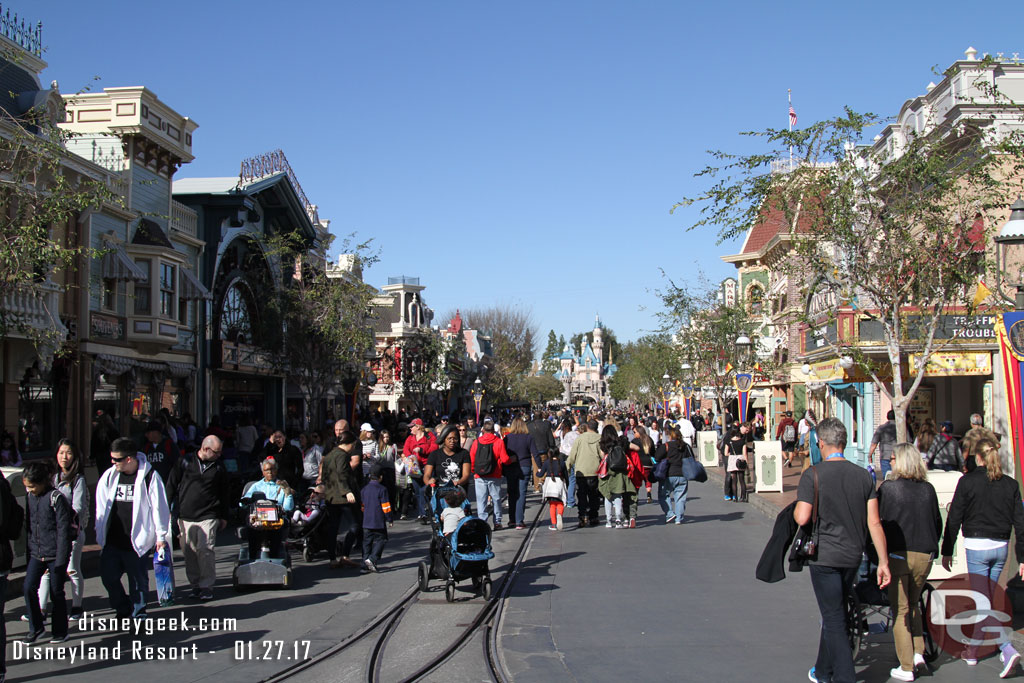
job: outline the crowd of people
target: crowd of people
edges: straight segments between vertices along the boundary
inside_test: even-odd
[[[925,616],[921,612],[920,599],[935,558],[950,572],[958,535],[962,533],[970,588],[992,598],[1007,558],[1012,531],[1016,536],[1014,575],[1024,578],[1024,505],[1017,482],[1002,470],[999,436],[982,426],[981,415],[971,415],[971,428],[959,441],[953,437],[950,423],[938,430],[933,422],[922,422],[912,442],[897,440],[893,411],[874,433],[869,454],[869,465],[878,453],[881,476],[846,460],[847,429],[836,417],[813,422],[808,432],[819,454],[813,465],[801,475],[795,505],[782,511],[816,540],[816,551],[805,558],[821,617],[821,632],[817,659],[808,676],[810,680],[852,683],[856,677],[848,630],[846,605],[864,567],[869,567],[879,588],[887,589],[893,612],[893,637],[899,664],[889,672],[892,679],[911,682],[925,666]],[[1021,658],[1005,633],[982,621],[958,655],[968,667],[977,665],[982,642],[998,647],[1001,679],[1014,674]],[[961,472],[943,525],[935,488],[928,480],[928,471]],[[995,640],[978,636],[983,632],[1004,634]]]
[[[245,418],[228,430],[215,416],[205,430],[164,413],[147,423],[139,441],[119,436],[108,415],[98,415],[91,446],[100,476],[93,490],[87,485],[81,453],[70,440],[61,440],[52,462],[30,462],[23,471],[28,507],[21,514],[5,479],[0,486],[0,585],[13,559],[10,542],[23,529],[28,541],[28,564],[24,586],[26,645],[40,641],[49,619],[52,643],[68,638],[68,620],[81,612],[84,587],[81,559],[87,528],[93,528],[100,551],[100,577],[112,610],[120,617],[146,618],[150,602],[149,571],[153,554],[169,550],[176,539],[184,557],[188,599],[214,600],[217,536],[233,519],[242,481],[254,480],[246,494],[277,502],[293,525],[307,524],[322,514],[326,519],[330,567],[378,571],[395,520],[429,524],[431,491],[444,486],[452,511],[466,508],[497,531],[526,529],[528,492],[533,488],[547,507],[551,531],[563,531],[565,508],[577,508],[577,527],[637,528],[639,504],[651,504],[654,483],[664,524],[685,525],[688,487],[685,459],[694,457],[698,431],[715,430],[723,470],[725,501],[747,502],[747,465],[756,440],[771,437],[759,410],[748,423],[697,412],[688,418],[659,411],[536,411],[489,412],[477,423],[475,415],[409,415],[381,411],[356,428],[343,418],[317,430],[258,428]],[[878,456],[883,482],[878,489],[871,471],[844,462],[845,429],[837,419],[818,420],[810,410],[797,421],[787,412],[775,427],[788,467],[805,460],[793,520],[808,524],[814,499],[821,540],[810,574],[822,613],[822,641],[812,680],[852,681],[852,658],[842,653],[839,600],[851,584],[869,535],[878,551],[877,574],[898,609],[894,631],[900,664],[892,676],[911,681],[921,656],[921,615],[916,612],[917,601],[942,538],[942,561],[948,561],[957,532],[963,528],[970,572],[996,579],[1004,564],[1011,527],[1024,534],[1024,514],[1016,484],[998,468],[998,440],[972,415],[973,429],[958,443],[945,425],[919,424],[912,443],[896,443],[891,415],[873,436],[870,457]],[[926,469],[964,470],[942,535],[934,490],[924,477]],[[1008,673],[1020,656],[1005,642],[1000,655]],[[270,555],[287,552],[284,533],[271,539]],[[439,521],[447,531],[457,523],[455,511]],[[70,583],[71,605],[66,604],[65,583]]]

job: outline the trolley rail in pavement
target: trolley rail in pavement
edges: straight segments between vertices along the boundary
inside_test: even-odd
[[[421,680],[458,653],[483,629],[483,659],[494,683],[504,683],[510,680],[501,667],[498,639],[498,624],[507,599],[538,526],[545,506],[540,504],[536,515],[502,579],[501,584],[484,603],[475,617],[455,639],[437,655],[403,679],[401,683],[410,683]],[[381,671],[388,644],[409,610],[419,599],[418,585],[414,585],[386,610],[361,629],[344,640],[309,659],[299,662],[272,676],[264,679],[265,683],[277,683],[290,680],[306,670],[339,656],[374,633],[377,634],[368,659],[365,674],[366,683],[381,683]]]

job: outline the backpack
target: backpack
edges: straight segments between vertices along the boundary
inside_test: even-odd
[[[73,542],[78,537],[81,527],[79,516],[77,511],[68,504],[71,515],[70,530],[70,537]],[[59,490],[55,489],[51,491],[50,502],[51,507],[55,513],[56,507],[56,500],[55,496],[64,496]]]
[[[607,469],[612,472],[625,472],[628,466],[628,462],[624,452],[620,445],[614,445],[607,456]]]
[[[0,528],[0,537],[8,541],[13,541],[19,538],[25,526],[25,512],[13,494],[5,477],[0,477],[2,479],[0,495],[4,501],[3,519]]]
[[[791,442],[796,440],[796,430],[793,423],[789,423],[784,427],[783,434],[783,441]]]
[[[493,443],[483,444],[478,441],[476,453],[473,466],[474,474],[485,477],[491,475],[495,470],[497,464],[494,454],[493,447]]]

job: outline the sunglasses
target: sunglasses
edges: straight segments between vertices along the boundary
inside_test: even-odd
[[[118,463],[123,461],[127,459],[132,456],[115,457],[111,456],[111,461],[114,463]]]

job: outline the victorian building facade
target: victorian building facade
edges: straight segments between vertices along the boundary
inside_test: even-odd
[[[266,302],[282,286],[285,276],[279,258],[267,250],[268,239],[274,235],[299,234],[312,258],[323,261],[329,225],[308,200],[282,152],[278,151],[244,160],[238,177],[187,178],[176,181],[172,190],[177,201],[196,213],[199,235],[206,245],[201,262],[200,281],[211,297],[210,306],[203,310],[200,327],[203,332],[196,387],[202,399],[196,407],[198,418],[205,421],[216,415],[224,427],[232,428],[244,416],[259,424],[283,427],[290,421],[301,427],[307,407],[301,391],[286,382],[286,371],[272,361],[268,348],[261,343],[260,330],[268,314]]]

